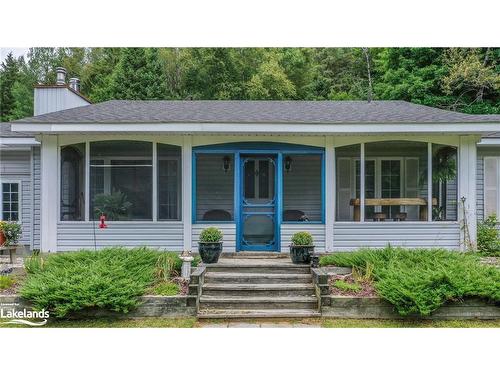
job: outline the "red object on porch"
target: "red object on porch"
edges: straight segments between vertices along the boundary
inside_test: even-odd
[[[105,219],[106,219],[105,215],[101,215],[100,218],[100,222],[99,227],[100,229],[104,229],[108,227],[106,223],[105,224]]]

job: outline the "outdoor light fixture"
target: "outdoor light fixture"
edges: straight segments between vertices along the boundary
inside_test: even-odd
[[[226,156],[223,157],[223,169],[224,173],[227,173],[229,171],[230,167],[230,157],[226,155]]]
[[[290,172],[292,168],[292,158],[290,156],[286,156],[284,162],[284,168],[286,172]]]

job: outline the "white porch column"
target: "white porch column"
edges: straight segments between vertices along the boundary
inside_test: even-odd
[[[58,180],[58,140],[56,135],[43,135],[41,141],[41,252],[57,252],[57,238],[58,204],[59,191]]]
[[[460,238],[461,244],[461,249],[466,250],[469,246],[469,240],[472,247],[476,249],[477,229],[476,200],[476,183],[477,143],[481,137],[467,135],[469,136],[460,136],[458,155],[458,207],[459,213],[458,217],[462,228],[466,218],[467,228],[462,229]],[[464,197],[466,199],[463,206],[461,201]],[[465,216],[464,215],[464,206],[465,205]]]
[[[182,159],[182,210],[183,232],[183,246],[184,250],[192,250],[192,193],[192,141],[192,137],[188,135],[183,136]]]
[[[325,187],[324,185],[325,192],[324,196],[326,201],[322,203],[325,205],[325,251],[333,251],[334,235],[335,204],[335,150],[333,144],[333,136],[326,136],[325,139]]]

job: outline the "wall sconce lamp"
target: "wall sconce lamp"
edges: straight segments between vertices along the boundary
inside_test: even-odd
[[[226,155],[226,156],[223,157],[223,169],[224,173],[227,173],[230,169],[230,157]]]
[[[290,156],[286,156],[284,160],[284,168],[287,173],[291,171],[292,169],[292,158]]]

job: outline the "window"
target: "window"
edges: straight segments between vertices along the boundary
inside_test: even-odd
[[[90,212],[97,219],[100,214],[105,214],[108,220],[115,221],[138,220],[152,220],[152,176],[153,172],[152,157],[152,143],[139,141],[99,141],[90,143]]]
[[[484,157],[484,219],[491,215],[500,216],[500,157]]]
[[[338,221],[426,221],[430,219],[429,206],[430,191],[428,185],[429,143],[408,141],[384,141],[338,147],[335,151],[336,155],[336,216]],[[362,148],[364,148],[364,168],[362,168],[361,161]],[[436,198],[431,198],[433,207],[438,207]]]
[[[72,145],[61,147],[61,174],[60,215],[61,221],[80,221],[85,219],[85,201],[84,197],[85,185],[85,143]]]
[[[157,189],[158,201],[158,220],[181,220],[181,182],[181,147],[163,144],[157,144],[157,155],[158,161],[157,165],[158,171]]]
[[[322,221],[322,160],[321,155],[292,155],[283,155],[283,222],[304,221]]]
[[[233,209],[234,205],[234,158],[232,154],[196,154],[196,221],[233,221],[234,213]],[[252,185],[249,177],[245,173],[245,185],[248,184],[248,188],[254,188],[252,195],[259,194],[260,188]]]
[[[1,219],[5,221],[20,221],[20,182],[2,182],[1,186],[2,202],[2,215]]]
[[[432,192],[433,200],[432,219],[435,221],[457,221],[458,200],[457,165],[457,148],[452,146],[433,144],[432,147]]]

